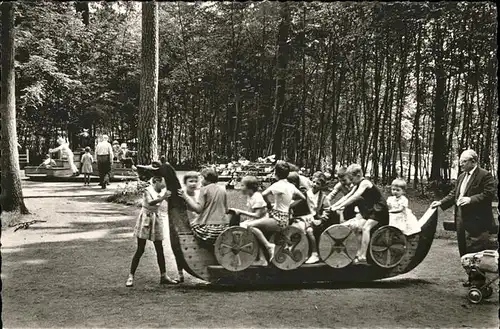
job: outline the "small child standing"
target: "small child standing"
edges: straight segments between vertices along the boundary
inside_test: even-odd
[[[240,226],[251,230],[262,245],[268,250],[273,249],[273,246],[266,239],[262,231],[269,231],[269,228],[274,228],[275,224],[274,219],[269,218],[267,214],[267,205],[262,195],[258,190],[259,186],[259,182],[257,178],[253,176],[245,176],[241,182],[243,186],[242,193],[247,196],[247,206],[250,211],[241,210],[241,209],[230,208],[229,210],[234,212],[237,216],[242,215],[252,218],[252,219],[242,222]],[[261,253],[261,249],[259,249],[258,261],[254,263],[254,265],[261,266],[266,266],[268,265]]]
[[[85,149],[85,153],[82,155],[81,160],[82,167],[81,170],[84,176],[84,186],[86,186],[90,185],[90,175],[93,171],[92,165],[93,161],[93,157],[90,153],[90,147],[87,146]]]
[[[408,199],[404,195],[406,187],[406,182],[401,179],[395,179],[391,185],[391,190],[392,196],[388,197],[387,202],[389,210],[389,225],[393,226],[401,230],[405,235],[409,236],[420,232],[421,230],[420,226],[416,217],[408,207]]]
[[[159,214],[159,209],[160,203],[168,199],[170,195],[170,191],[166,190],[164,180],[156,171],[151,181],[151,185],[146,188],[143,194],[143,200],[142,207],[135,226],[134,235],[137,239],[137,249],[132,260],[130,273],[126,283],[126,287],[133,287],[134,276],[141,257],[145,250],[146,240],[153,241],[156,252],[158,265],[160,270],[160,284],[176,284],[177,282],[169,278],[166,273],[166,268],[162,242],[164,238],[163,229],[163,221]]]

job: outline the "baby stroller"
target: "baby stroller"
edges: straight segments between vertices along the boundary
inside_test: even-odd
[[[470,287],[467,296],[469,301],[474,304],[479,304],[484,299],[491,297],[493,293],[493,289],[492,284],[498,281],[499,277],[498,270],[498,252],[494,250],[485,250],[477,253],[470,253],[462,256],[461,261],[463,267],[469,276]]]

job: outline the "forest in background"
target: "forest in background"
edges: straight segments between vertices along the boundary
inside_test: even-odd
[[[357,162],[370,171],[375,181],[387,182],[398,175],[413,180],[449,181],[453,163],[463,149],[472,148],[478,152],[482,166],[491,170],[497,167],[497,25],[495,4],[487,2],[388,3],[250,2],[173,2],[159,4],[159,42],[158,147],[172,164],[196,166],[208,162],[226,162],[243,156],[251,160],[271,154],[314,170],[325,169],[333,164]],[[141,3],[127,2],[70,2],[20,1],[16,9],[16,89],[19,144],[41,154],[54,145],[57,134],[66,133],[75,148],[78,134],[85,128],[93,135],[102,132],[122,141],[134,140],[137,134],[140,82],[141,30]],[[404,166],[414,167],[418,170],[405,171]]]

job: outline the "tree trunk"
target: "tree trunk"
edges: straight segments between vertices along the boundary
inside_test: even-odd
[[[15,50],[15,32],[14,28],[15,14],[15,2],[8,2],[4,1],[1,5],[1,23],[2,29],[1,33],[2,51],[1,99],[1,183],[0,212],[5,211],[9,212],[14,211],[18,211],[24,214],[28,214],[29,212],[24,203],[20,176],[19,157],[17,143],[16,118],[15,79],[15,68],[14,64]]]
[[[323,88],[322,99],[322,105],[320,114],[319,129],[319,142],[318,140],[319,149],[317,161],[315,169],[317,170],[321,170],[321,162],[323,158],[324,152],[324,147],[325,140],[324,136],[325,124],[325,114],[326,110],[328,89],[329,81],[329,70],[330,64],[332,57],[330,46],[331,42],[331,37],[330,35],[329,45],[327,49],[327,59],[324,70],[324,76],[322,90]]]
[[[377,49],[375,51],[375,63],[374,90],[375,98],[373,102],[372,109],[374,113],[375,119],[373,130],[373,151],[371,157],[371,176],[375,182],[378,182],[379,174],[378,166],[379,150],[379,138],[380,124],[381,118],[379,106],[380,98],[380,92],[382,79],[383,69],[383,58],[381,58],[381,63],[379,63],[379,53]]]
[[[445,123],[444,119],[446,107],[445,97],[446,91],[446,72],[443,61],[442,39],[440,28],[438,28],[436,39],[435,60],[435,72],[434,70],[436,81],[434,109],[435,107],[434,116],[434,133],[432,151],[432,160],[430,180],[442,181],[441,170],[443,166],[444,158],[444,154],[442,150],[445,145]]]
[[[306,103],[307,95],[306,72],[306,67],[305,42],[306,34],[305,30],[306,26],[306,6],[303,2],[302,22],[301,45],[302,51],[301,56],[302,54],[302,69],[301,71],[302,93],[300,111],[300,127],[301,125],[300,138],[299,165],[304,166],[305,162],[305,156],[304,156],[306,152],[305,148],[306,130],[305,124],[306,118]]]
[[[280,3],[280,15],[281,19],[279,27],[278,36],[277,62],[276,83],[274,111],[276,116],[274,133],[273,134],[273,142],[272,151],[276,156],[277,160],[281,158],[283,124],[283,117],[286,115],[285,110],[285,106],[286,72],[289,56],[289,51],[288,38],[291,21],[290,4],[287,2]]]
[[[492,138],[493,130],[493,122],[494,112],[495,108],[498,103],[495,94],[497,88],[495,83],[496,79],[496,74],[497,70],[495,66],[497,60],[490,60],[490,63],[488,72],[493,72],[488,75],[488,83],[486,87],[487,91],[486,94],[488,95],[486,99],[488,100],[485,105],[488,117],[487,122],[486,128],[485,147],[482,159],[480,159],[482,166],[488,170],[492,169],[490,157],[491,153]]]
[[[142,2],[142,38],[141,61],[141,76],[138,133],[139,144],[138,145],[138,163],[145,164],[158,159],[157,140],[157,131],[158,113],[157,109],[158,89],[158,11],[156,2]]]
[[[89,7],[89,2],[87,1],[75,1],[75,9],[77,12],[82,14],[83,23],[87,26],[89,25],[90,14]]]

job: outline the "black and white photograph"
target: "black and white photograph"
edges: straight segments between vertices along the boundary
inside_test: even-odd
[[[499,328],[498,211],[498,10],[495,2],[163,1],[80,1],[24,0],[0,1],[1,85],[0,127],[1,303],[1,328]]]

